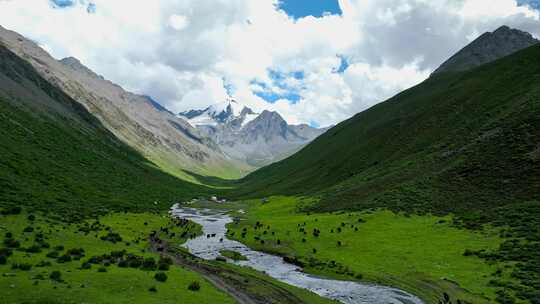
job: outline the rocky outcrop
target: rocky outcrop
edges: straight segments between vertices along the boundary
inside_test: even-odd
[[[493,61],[511,54],[515,52],[533,45],[539,43],[540,41],[536,39],[530,34],[516,29],[512,29],[507,26],[503,26],[492,32],[488,32],[483,34],[458,52],[436,69],[433,74],[448,72],[455,72],[464,71]]]

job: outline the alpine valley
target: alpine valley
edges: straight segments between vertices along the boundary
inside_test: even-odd
[[[481,304],[540,304],[540,41],[525,31],[503,26],[478,36],[435,69],[431,68],[422,82],[329,128],[317,128],[307,124],[292,125],[278,111],[254,110],[234,98],[205,101],[203,108],[174,113],[148,95],[131,93],[95,72],[73,57],[54,59],[40,44],[0,26],[0,303],[221,303],[264,304],[268,303]],[[166,25],[180,31],[202,20],[173,15]],[[84,2],[54,3],[51,10],[70,10],[72,5],[88,5],[83,14],[95,14],[96,4]],[[241,25],[256,31],[258,22],[244,19]],[[217,33],[202,30],[198,39],[205,41]],[[318,18],[286,19],[297,25]],[[319,18],[336,21],[339,17],[326,12]],[[343,65],[331,73],[335,78],[349,67]],[[327,46],[324,42],[311,45],[310,52]],[[393,10],[383,17],[396,23]]]

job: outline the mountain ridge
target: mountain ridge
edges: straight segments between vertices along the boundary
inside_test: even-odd
[[[213,143],[201,136],[200,132],[180,118],[167,111],[156,102],[148,97],[131,93],[124,90],[118,85],[95,73],[85,66],[77,59],[70,57],[57,61],[35,43],[16,33],[0,27],[0,42],[16,54],[28,62],[46,79],[82,104],[119,138],[137,150],[164,169],[186,179],[195,180],[189,172],[206,175],[214,174],[218,176],[230,178],[239,176],[245,173],[248,167],[228,157]]]
[[[247,163],[255,167],[260,167],[287,157],[324,132],[327,129],[316,129],[305,124],[299,125],[289,125],[278,112],[265,110],[260,113],[256,113],[247,106],[239,104],[236,100],[229,98],[224,102],[216,104],[200,110],[190,110],[177,114],[186,119],[193,126],[217,143],[226,154],[233,158]]]
[[[485,33],[481,35],[448,59],[432,73],[435,74],[446,72],[454,72],[465,71],[478,66],[491,62],[495,60],[509,55],[524,48],[540,43],[540,41],[536,39],[529,33],[503,25],[494,31]]]

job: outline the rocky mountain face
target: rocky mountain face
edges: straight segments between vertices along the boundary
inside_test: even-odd
[[[319,129],[304,125],[290,125],[276,112],[264,111],[260,113],[256,113],[251,109],[240,104],[234,100],[231,99],[202,110],[192,110],[180,113],[179,116],[185,119],[203,134],[217,143],[224,152],[231,157],[255,167],[263,166],[282,159],[292,154],[324,132],[326,129]]]
[[[248,166],[232,159],[222,152],[217,145],[185,120],[171,113],[149,97],[135,94],[130,92],[96,74],[76,59],[70,57],[58,61],[33,42],[18,34],[0,27],[0,43],[18,56],[32,65],[42,77],[80,103],[91,113],[98,118],[105,127],[121,140],[137,150],[156,164],[170,172],[186,178],[192,178],[183,171],[190,171],[200,174],[210,174],[225,177],[234,177],[240,175],[248,170]]]
[[[516,29],[512,29],[507,26],[502,26],[493,32],[486,32],[454,55],[440,66],[433,74],[444,72],[455,72],[464,71],[493,61],[511,54],[515,52],[533,45],[539,43],[540,41],[536,39],[529,33],[521,31]]]

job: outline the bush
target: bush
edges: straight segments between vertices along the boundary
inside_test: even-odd
[[[31,214],[29,215],[28,215],[27,219],[30,221],[34,221],[36,219],[35,215]]]
[[[83,248],[74,248],[67,251],[67,254],[73,256],[84,256],[85,251],[84,250]]]
[[[195,291],[199,291],[201,287],[199,282],[195,281],[194,281],[188,285],[188,290]]]
[[[36,244],[33,245],[25,250],[26,252],[31,253],[39,253],[43,250],[41,250],[41,246]]]
[[[167,279],[167,275],[163,272],[159,272],[157,273],[156,273],[154,277],[157,281],[161,282],[165,282]]]
[[[31,270],[32,266],[31,264],[25,263],[21,263],[19,264],[13,264],[12,268],[14,269],[18,269],[23,271],[27,271]]]
[[[5,238],[12,238],[13,236],[14,235],[10,232],[6,232],[5,234]]]
[[[114,243],[121,242],[122,240],[122,238],[118,233],[110,232],[106,235],[99,238],[104,241],[108,241]]]
[[[142,264],[142,269],[145,270],[155,270],[157,266],[154,258],[150,257],[145,259],[144,260]]]
[[[3,209],[1,212],[2,215],[17,215],[21,213],[22,211],[21,207],[9,207],[11,208]]]
[[[169,264],[161,263],[158,266],[158,270],[164,271],[168,271],[170,267]]]
[[[118,263],[118,267],[125,268],[127,268],[129,266],[127,261],[125,260],[120,260]]]
[[[59,251],[63,251],[65,249],[63,245],[57,245],[59,246],[55,246],[54,249],[54,250]]]
[[[7,257],[2,255],[0,257],[0,265],[4,265],[7,264]]]
[[[57,258],[57,262],[60,263],[72,262],[70,261],[72,260],[70,255],[65,254]]]
[[[91,269],[92,265],[92,264],[88,262],[84,262],[81,266],[81,269]]]
[[[35,231],[34,230],[34,228],[30,226],[26,227],[25,227],[23,231],[23,232],[27,233]]]
[[[104,267],[100,267],[99,269],[98,267],[98,272],[102,273],[107,272],[107,269]]]
[[[54,281],[60,282],[62,281],[61,276],[61,272],[59,271],[54,271],[50,274],[49,278]]]
[[[51,262],[47,261],[42,261],[40,262],[34,266],[38,267],[47,267],[52,265]]]
[[[8,248],[0,248],[0,256],[3,256],[8,257],[12,255],[12,250]]]
[[[152,292],[157,292],[157,288],[154,286],[153,286],[149,288],[149,291]]]
[[[52,251],[48,253],[47,253],[46,257],[55,259],[59,257],[59,252],[57,251]]]
[[[9,248],[19,248],[20,246],[20,242],[16,240],[11,238],[8,238],[4,240],[3,244]]]

